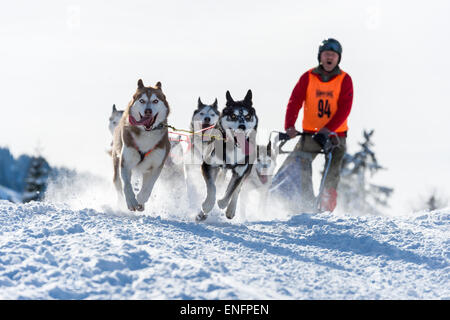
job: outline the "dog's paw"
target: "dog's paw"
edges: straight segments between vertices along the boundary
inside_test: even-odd
[[[206,214],[202,211],[200,211],[198,215],[195,217],[195,221],[198,222],[200,222],[206,220],[207,216],[207,214]]]
[[[144,211],[145,207],[145,205],[143,204],[138,204],[138,206],[136,208],[137,211]]]
[[[130,199],[128,200],[127,198],[127,206],[130,211],[134,211],[138,210],[141,211],[143,211],[138,209],[143,205],[139,205],[139,204],[136,199]]]
[[[229,206],[228,207],[226,211],[226,216],[228,219],[232,219],[235,216],[236,206],[231,205]]]
[[[229,202],[224,199],[221,199],[217,201],[217,203],[220,209],[223,209],[227,207],[228,203]]]

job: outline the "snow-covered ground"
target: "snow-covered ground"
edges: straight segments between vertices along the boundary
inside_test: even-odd
[[[217,212],[204,223],[194,223],[193,214],[181,209],[148,209],[142,214],[125,213],[107,208],[77,208],[73,205],[48,202],[34,202],[22,205],[0,200],[0,299],[434,299],[450,299],[450,236],[450,209],[418,213],[400,217],[348,215],[333,213],[295,215],[278,219],[228,220]]]

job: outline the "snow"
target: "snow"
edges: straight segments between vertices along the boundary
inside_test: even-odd
[[[0,200],[0,299],[450,299],[449,263],[450,253],[450,208],[429,212],[421,212],[399,217],[364,215],[355,216],[336,213],[307,214],[259,219],[238,219],[229,221],[218,211],[203,223],[194,223],[195,212],[189,212],[181,205],[164,208],[156,205],[139,214],[114,209],[105,205],[96,208],[59,202],[36,202],[17,204]]]

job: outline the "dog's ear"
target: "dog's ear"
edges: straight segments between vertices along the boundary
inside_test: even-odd
[[[270,158],[271,156],[272,149],[271,145],[271,142],[270,140],[267,146],[267,154]]]
[[[198,99],[198,108],[202,107],[204,104],[202,102],[200,96]]]
[[[247,105],[252,106],[252,91],[250,90],[249,89],[244,99],[244,101]]]
[[[140,89],[144,88],[144,85],[142,79],[139,79],[137,85],[138,85],[138,89]]]
[[[112,112],[115,113],[113,112],[117,112],[117,110],[115,104],[113,104]]]
[[[228,90],[226,93],[227,106],[228,104],[228,102],[233,103],[234,103],[234,101],[232,97],[231,96],[230,92]]]
[[[231,107],[227,106],[225,106],[221,113],[221,115],[229,115],[231,113],[232,109]]]
[[[161,89],[162,87],[162,85],[160,81],[158,81],[155,86],[156,88]]]
[[[212,106],[214,109],[218,109],[218,102],[217,98],[216,98]]]

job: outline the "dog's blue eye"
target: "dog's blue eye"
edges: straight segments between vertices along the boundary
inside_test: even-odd
[[[140,99],[139,102],[143,104],[145,103],[145,100],[144,99]]]
[[[159,100],[157,99],[156,99],[151,102],[155,104],[159,102]]]

